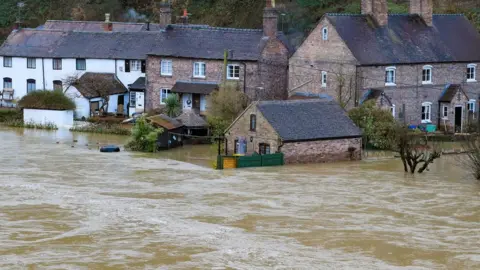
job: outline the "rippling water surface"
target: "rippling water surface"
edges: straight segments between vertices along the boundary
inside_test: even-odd
[[[480,269],[480,184],[466,176],[453,157],[444,158],[433,165],[429,173],[413,177],[404,175],[398,160],[382,160],[323,165],[291,166],[232,171],[214,171],[208,168],[208,159],[199,159],[200,166],[165,158],[164,154],[149,156],[128,153],[104,154],[98,152],[97,144],[122,143],[126,140],[121,137],[31,131],[0,129],[0,268],[5,269],[385,269]],[[182,156],[182,150],[174,150],[174,155]],[[208,151],[209,147],[199,147],[199,152]]]

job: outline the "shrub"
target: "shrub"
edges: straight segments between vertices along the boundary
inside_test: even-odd
[[[181,110],[181,104],[180,104],[178,96],[175,94],[169,94],[165,101],[165,112],[168,116],[173,118],[178,116],[180,114]]]
[[[21,108],[35,109],[58,110],[75,110],[76,106],[73,100],[64,95],[62,92],[57,91],[41,90],[31,92],[26,95],[18,102],[18,106]]]
[[[156,145],[157,145],[158,136],[163,133],[163,129],[159,128],[155,128],[154,126],[147,122],[145,117],[140,117],[136,122],[132,130],[132,137],[125,147],[127,149],[132,151],[149,152],[155,152],[157,149]]]
[[[96,124],[111,125],[118,125],[122,123],[125,119],[122,117],[92,117],[87,119],[87,122]]]
[[[219,118],[223,120],[233,122],[240,113],[246,108],[248,100],[246,96],[243,92],[239,91],[237,86],[228,84],[224,84],[226,85],[222,85],[218,91],[214,91],[208,98],[209,108],[209,113],[211,116]]]
[[[75,126],[69,129],[71,130],[69,131],[76,132],[96,133],[103,134],[126,135],[131,135],[131,130],[124,128],[121,126],[117,124],[109,125],[111,124],[104,124],[98,123],[96,124],[90,124],[83,126]]]
[[[59,128],[53,123],[48,122],[44,124],[40,124],[33,122],[23,122],[23,120],[17,120],[12,120],[5,122],[5,125],[11,127],[25,128],[34,129],[56,130]]]
[[[15,109],[0,109],[0,122],[7,122],[17,120],[22,120],[23,118],[23,114],[21,110]]]

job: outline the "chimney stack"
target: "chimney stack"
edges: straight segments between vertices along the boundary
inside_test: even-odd
[[[361,5],[361,13],[367,15],[371,15],[375,20],[378,24],[380,26],[384,26],[388,24],[388,7],[387,0],[362,0]]]
[[[410,14],[417,14],[422,17],[425,22],[428,26],[432,26],[433,22],[433,5],[432,0],[410,0],[410,4],[409,11]]]
[[[159,17],[160,21],[159,22],[161,26],[165,26],[171,24],[172,22],[172,11],[170,2],[167,0],[162,0],[161,4],[160,2],[159,5]]]
[[[278,13],[275,7],[275,0],[266,0],[266,4],[263,15],[263,28],[264,36],[272,37],[276,37],[278,30]]]
[[[110,32],[113,31],[113,25],[111,21],[110,20],[110,14],[108,13],[105,14],[104,31]]]

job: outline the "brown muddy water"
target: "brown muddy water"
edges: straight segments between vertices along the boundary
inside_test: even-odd
[[[200,147],[147,156],[123,152],[116,154],[102,154],[94,147],[98,144],[124,143],[125,137],[70,133],[66,131],[48,132],[0,128],[0,269],[480,269],[480,185],[456,165],[457,157],[446,157],[436,162],[426,174],[413,177],[404,175],[398,160],[387,159],[367,160],[362,162],[319,165],[291,166],[230,171],[215,171],[208,168],[208,147]],[[207,166],[194,165],[171,159],[179,156]]]

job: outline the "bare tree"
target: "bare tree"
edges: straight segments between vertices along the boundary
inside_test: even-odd
[[[337,84],[336,89],[336,98],[339,104],[342,108],[346,108],[349,104],[351,101],[353,97],[354,86],[352,77],[347,75],[343,73],[343,65],[341,65],[335,75]]]

